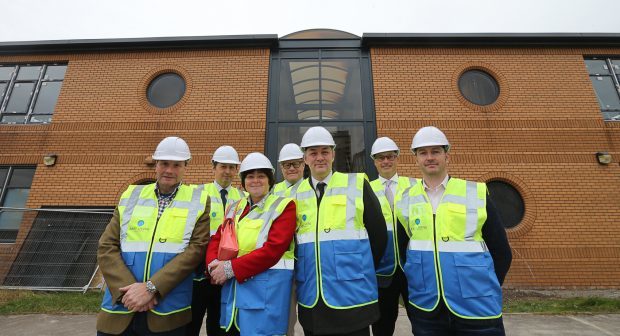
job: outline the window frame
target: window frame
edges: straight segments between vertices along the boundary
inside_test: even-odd
[[[62,84],[64,84],[68,63],[64,62],[54,62],[50,63],[36,63],[14,64],[2,64],[2,67],[13,67],[13,71],[10,76],[9,80],[1,80],[0,82],[7,85],[4,91],[4,96],[0,96],[0,125],[14,125],[37,124],[47,124],[51,122],[57,101],[62,89]],[[15,84],[26,84],[28,83],[34,84],[25,112],[23,113],[12,112],[7,110],[11,96],[15,88]],[[35,113],[34,110],[38,101],[40,94],[45,83],[61,83],[60,88],[56,102],[49,112],[45,113]],[[37,79],[28,79],[22,80],[18,79],[18,75],[21,68],[30,67],[41,66]],[[48,67],[65,66],[65,74],[62,79],[54,78],[49,78],[46,76]],[[24,122],[4,122],[3,119],[6,116],[24,116]],[[42,122],[35,122],[31,121],[38,116],[49,116],[49,120]]]
[[[619,100],[620,100],[620,56],[614,57],[586,56],[584,59],[584,66],[586,61],[591,60],[600,60],[604,61],[607,67],[607,73],[590,73],[586,65],[586,70],[599,105],[604,122],[620,122],[620,108],[614,109],[607,109],[603,106],[599,100],[597,91],[593,81],[592,82],[592,77],[610,77]],[[616,112],[618,114],[614,117],[607,117],[606,114],[611,112],[612,113]],[[619,69],[613,69],[617,65]],[[614,59],[617,63],[613,63]]]
[[[4,207],[5,200],[7,193],[8,189],[26,189],[24,188],[9,188],[10,182],[13,176],[15,169],[31,169],[33,172],[33,177],[27,190],[32,190],[32,183],[34,179],[34,175],[36,174],[36,166],[26,165],[20,165],[10,166],[0,165],[0,168],[4,169],[8,169],[6,176],[4,181],[0,181],[0,186],[2,187],[0,190],[0,207]],[[16,231],[15,229],[15,238],[11,241],[4,239],[0,239],[0,244],[14,244],[16,240],[17,233],[19,232],[19,225]],[[24,204],[24,208],[27,203],[28,199],[26,199],[26,204]],[[5,230],[8,231],[14,231],[12,230]]]
[[[364,132],[363,139],[364,144],[371,144],[376,137],[376,119],[374,107],[374,99],[372,83],[372,74],[369,50],[361,46],[360,40],[350,39],[352,40],[280,40],[278,47],[271,50],[270,59],[268,100],[266,124],[266,134],[265,151],[266,155],[275,165],[280,148],[278,148],[278,130],[282,127],[290,126],[303,127],[322,126],[326,127],[335,126],[361,126]],[[360,80],[362,117],[357,119],[324,119],[296,120],[280,119],[280,80],[282,60],[298,60],[303,61],[325,61],[343,59],[358,59],[360,68]],[[370,157],[370,146],[364,146],[364,163],[367,175],[374,179],[377,175],[376,169]],[[277,173],[278,178],[282,178],[279,167]],[[310,55],[318,55],[318,58],[311,59]]]

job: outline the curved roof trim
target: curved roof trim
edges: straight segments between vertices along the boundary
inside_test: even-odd
[[[360,37],[351,33],[345,31],[339,30],[318,28],[316,29],[310,29],[294,32],[281,37],[282,40],[308,40],[312,39],[316,40],[335,39],[343,40],[344,39],[355,39],[359,41]]]

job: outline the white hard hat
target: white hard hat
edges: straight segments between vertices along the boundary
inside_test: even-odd
[[[319,146],[328,146],[335,147],[336,145],[333,138],[331,134],[328,130],[323,127],[319,126],[315,126],[308,129],[302,138],[300,146],[303,150],[307,149],[308,147]]]
[[[271,169],[272,173],[276,171],[271,163],[271,162],[266,156],[261,153],[254,152],[247,155],[242,162],[239,170],[239,174],[244,172],[253,170],[258,169]]]
[[[376,139],[372,146],[371,151],[371,155],[370,155],[374,160],[374,156],[379,153],[393,151],[395,151],[398,157],[399,153],[400,155],[400,151],[398,147],[394,141],[388,137],[383,137]]]
[[[153,160],[187,161],[191,159],[191,154],[188,146],[186,142],[182,139],[178,137],[166,137],[159,143],[152,157]]]
[[[450,146],[447,138],[443,132],[436,127],[432,126],[428,126],[420,129],[415,135],[412,142],[411,149],[414,154],[416,149],[418,148],[430,146],[444,146],[447,152],[449,150]]]
[[[303,157],[303,153],[301,149],[298,145],[293,143],[288,143],[290,144],[285,144],[282,148],[279,154],[279,157],[278,162],[288,161],[289,160],[302,159]]]
[[[218,163],[236,164],[240,164],[239,156],[235,149],[231,146],[226,145],[218,147],[214,153],[212,159],[213,162]]]

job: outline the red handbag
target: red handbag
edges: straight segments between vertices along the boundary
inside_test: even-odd
[[[226,260],[230,260],[237,257],[239,249],[238,242],[236,237],[235,224],[235,217],[237,210],[236,206],[232,218],[226,218],[222,224],[221,232],[221,236],[218,249],[218,260],[222,261]],[[237,206],[238,204],[241,202],[237,202]]]

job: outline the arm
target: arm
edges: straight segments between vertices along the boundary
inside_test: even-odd
[[[241,257],[236,258],[231,261],[233,271],[238,282],[241,283],[245,281],[250,277],[265,271],[277,263],[288,249],[293,239],[296,227],[296,207],[295,202],[291,200],[285,208],[283,212],[272,224],[270,228],[267,240],[262,247],[255,250]]]
[[[112,296],[113,302],[119,302],[123,293],[118,289],[137,282],[135,278],[125,263],[121,255],[120,244],[120,234],[119,213],[117,208],[114,212],[113,216],[106,228],[100,239],[97,254],[97,260],[103,276]]]
[[[482,236],[488,248],[493,260],[496,275],[500,285],[502,285],[510,267],[512,259],[512,254],[505,230],[495,206],[490,197],[487,196],[486,208],[487,214],[487,218],[482,229]]]
[[[211,238],[207,246],[206,259],[205,261],[207,266],[208,265],[214,260],[217,259],[218,255],[218,250],[221,238],[221,232],[222,226],[220,226],[217,231]]]
[[[210,208],[210,202],[207,202],[204,212],[195,225],[193,232],[188,245],[185,250],[175,257],[152,276],[151,280],[158,290],[160,297],[164,297],[180,283],[184,279],[193,272],[200,262],[204,260],[206,247],[209,238]]]
[[[367,231],[375,265],[379,265],[378,264],[384,254],[387,243],[387,238],[386,223],[382,213],[381,206],[368,181],[364,181],[363,194],[364,210],[363,219],[365,227]]]

